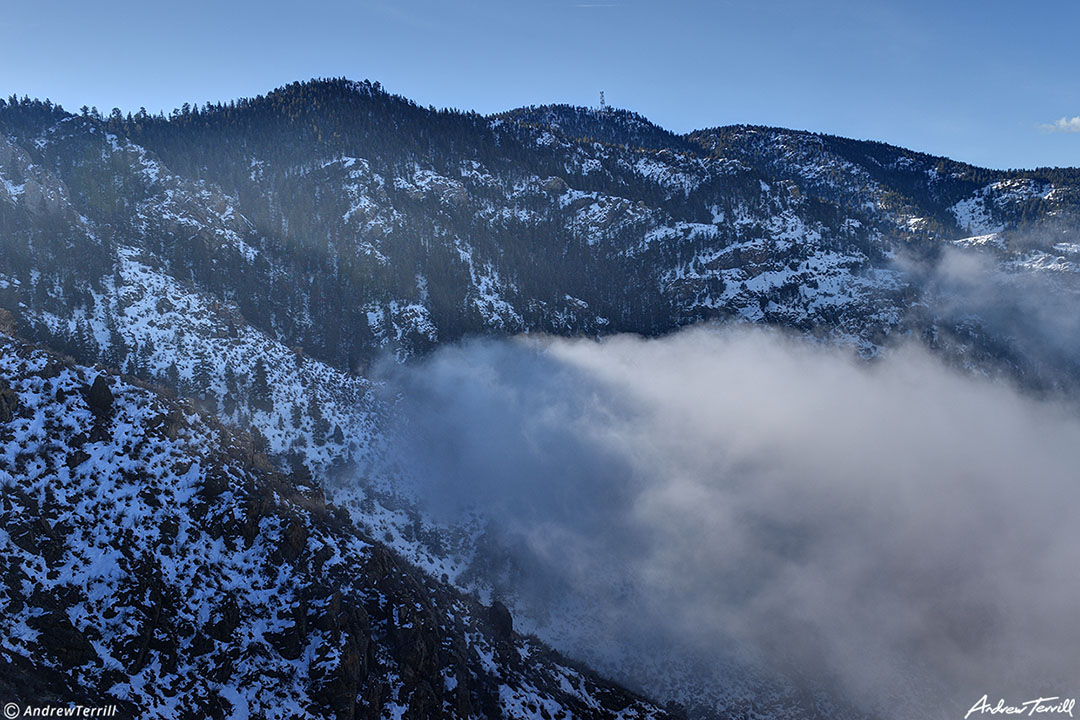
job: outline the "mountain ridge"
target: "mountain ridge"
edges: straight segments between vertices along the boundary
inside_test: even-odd
[[[189,113],[253,107],[315,87],[332,87],[344,94],[354,93],[372,98],[379,97],[436,115],[462,115],[490,120],[501,119],[514,119],[536,124],[549,124],[542,121],[545,115],[557,123],[560,114],[569,113],[576,115],[623,119],[626,123],[643,126],[666,137],[688,139],[716,132],[742,130],[776,131],[883,148],[919,157],[925,160],[946,160],[954,164],[1003,175],[1052,171],[1080,171],[1080,167],[1054,166],[991,168],[954,160],[948,156],[916,150],[871,137],[859,138],[840,135],[828,131],[791,128],[784,126],[753,123],[735,123],[724,125],[707,125],[681,133],[664,128],[633,109],[608,106],[603,108],[555,102],[516,107],[484,114],[472,110],[449,107],[422,106],[406,96],[390,92],[378,82],[369,79],[353,80],[343,76],[294,81],[281,85],[265,93],[223,102],[185,103],[167,113],[163,110],[156,113],[124,113],[116,107],[105,117],[95,108],[86,107],[84,115],[95,111],[100,119],[125,118],[175,118]],[[31,104],[40,105],[40,109],[59,119],[77,114],[50,100],[31,99],[27,94],[20,98],[14,94],[0,100],[9,107]]]

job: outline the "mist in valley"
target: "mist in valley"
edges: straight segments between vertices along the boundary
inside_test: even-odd
[[[421,362],[381,368],[387,391],[397,398],[392,447],[428,514],[448,526],[479,514],[489,525],[469,582],[507,600],[519,626],[620,680],[665,699],[681,694],[673,674],[712,687],[753,701],[769,677],[831,693],[857,708],[886,717],[961,716],[983,694],[1021,699],[1074,693],[1080,641],[1074,620],[1080,601],[1080,530],[1072,515],[1079,501],[1080,421],[1065,405],[1030,398],[1007,382],[963,374],[912,343],[868,364],[849,351],[762,329],[699,327],[658,339],[618,336],[598,341],[535,337],[474,341],[440,349]]]

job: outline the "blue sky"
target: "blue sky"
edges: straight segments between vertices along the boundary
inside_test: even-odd
[[[186,102],[215,101],[262,93],[288,82],[320,75],[370,79],[420,103],[493,112],[522,105],[554,102],[593,105],[603,89],[610,104],[631,109],[676,132],[732,123],[767,124],[879,140],[991,167],[1080,166],[1080,111],[1080,55],[1075,50],[1080,4],[1074,0],[1045,0],[1039,3],[955,0],[901,2],[760,0],[756,2],[668,0],[481,0],[455,3],[424,0],[329,2],[61,2],[57,0],[7,0],[0,11],[0,93],[48,97],[73,111],[84,104],[107,110],[170,109]]]

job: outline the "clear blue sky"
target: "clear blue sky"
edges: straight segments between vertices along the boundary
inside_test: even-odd
[[[1080,1],[1049,0],[1033,3],[963,0],[910,1],[760,0],[755,2],[668,0],[479,0],[472,2],[413,0],[313,2],[206,2],[7,0],[0,9],[0,93],[52,98],[72,111],[85,104],[108,109],[166,111],[181,104],[255,95],[294,80],[323,76],[366,77],[422,104],[494,112],[522,105],[560,102],[592,106],[603,89],[610,104],[635,110],[675,132],[735,123],[767,124],[880,140],[991,167],[1080,166],[1080,122],[1058,122],[1080,116]]]

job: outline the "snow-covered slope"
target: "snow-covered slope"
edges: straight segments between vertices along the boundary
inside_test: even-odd
[[[1068,394],[1080,387],[1077,353],[1067,345],[1036,357],[1022,317],[1080,289],[1080,178],[1074,170],[999,173],[884,145],[773,128],[735,126],[677,136],[630,112],[558,106],[522,109],[490,117],[426,110],[367,83],[320,81],[292,85],[258,98],[166,117],[98,118],[31,102],[0,105],[0,325],[90,364],[121,370],[248,434],[251,451],[301,489],[327,488],[359,527],[409,563],[483,594],[483,523],[445,529],[420,512],[382,460],[381,417],[387,403],[371,370],[380,362],[403,360],[465,337],[535,332],[598,336],[620,331],[656,335],[703,320],[777,325],[875,357],[900,340],[918,338],[971,371],[1002,374],[1034,388]],[[733,677],[718,692],[673,662],[652,674],[653,686],[673,697],[731,709],[755,693],[775,697],[770,716],[829,713],[815,700],[789,703],[791,687]],[[986,287],[1016,297],[1014,318],[992,316],[976,283],[956,275],[955,252],[972,261]],[[12,487],[32,487],[64,448],[32,444],[44,465],[8,467]],[[182,475],[158,477],[166,493],[193,492]],[[91,422],[84,408],[69,398],[52,410]],[[364,481],[340,487],[332,481],[339,471]],[[264,610],[251,599],[243,615],[250,622]],[[295,584],[346,581],[304,575]],[[54,469],[59,482],[75,481],[71,470]],[[505,704],[525,696],[519,688],[505,691]],[[58,507],[71,513],[77,489]],[[181,506],[196,496],[168,495]],[[141,414],[128,422],[137,435]],[[85,369],[74,384],[90,384]]]
[[[0,674],[7,701],[114,704],[138,717],[367,717],[660,718],[665,714],[628,693],[571,666],[532,639],[513,634],[511,618],[499,604],[487,609],[404,565],[314,492],[276,473],[250,440],[125,380],[63,361],[0,336],[0,549],[7,569],[0,587]]]

